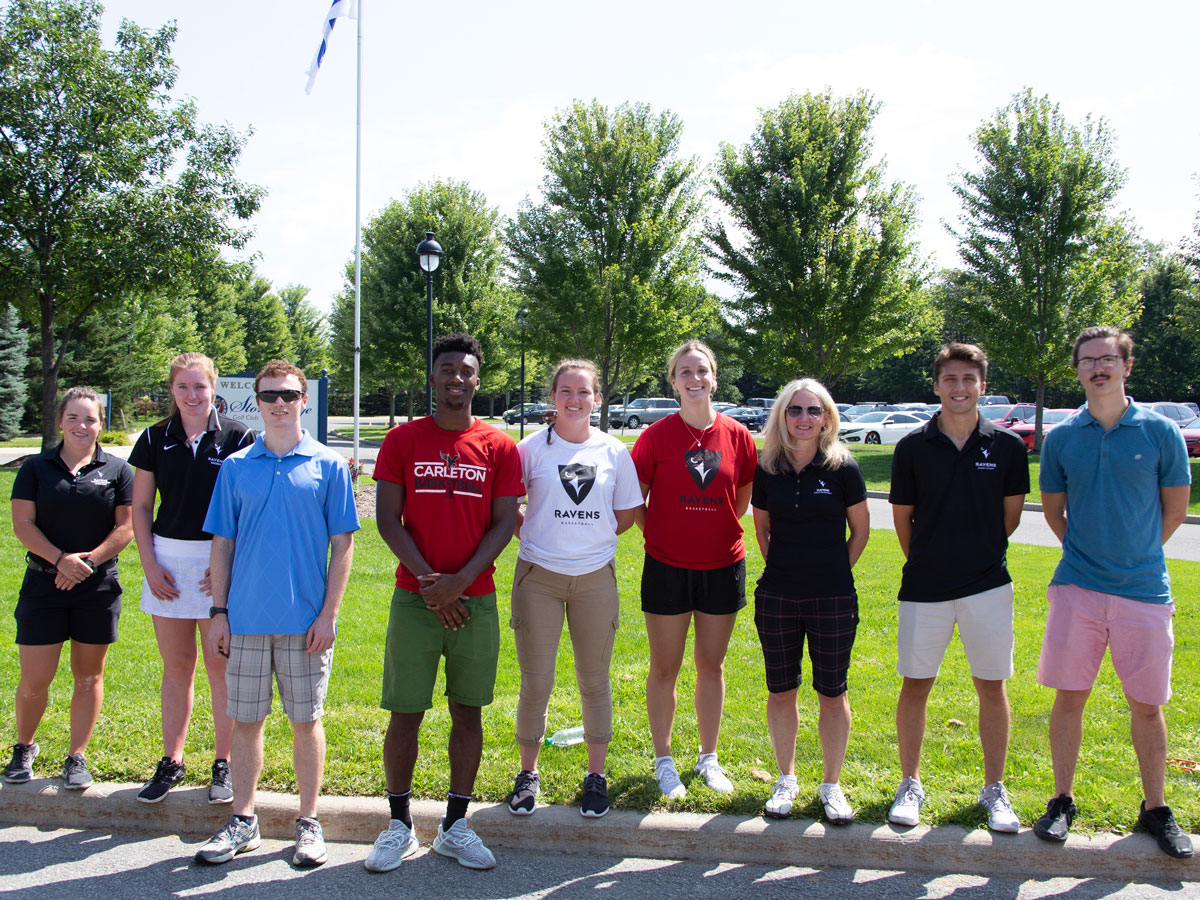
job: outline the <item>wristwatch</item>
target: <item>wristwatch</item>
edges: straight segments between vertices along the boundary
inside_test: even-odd
[[[228,615],[228,611],[227,607],[210,606],[209,616],[211,618],[219,614]]]

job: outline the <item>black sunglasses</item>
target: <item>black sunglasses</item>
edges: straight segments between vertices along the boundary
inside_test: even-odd
[[[797,405],[789,405],[786,409],[786,413],[789,418],[799,418],[802,414],[806,412],[810,418],[818,418],[822,416],[824,412],[824,408],[820,406],[810,406],[806,407]]]
[[[267,404],[274,404],[277,400],[281,399],[286,403],[291,403],[295,402],[304,396],[304,392],[297,390],[287,389],[285,390],[261,390],[257,392],[257,399],[261,402]]]

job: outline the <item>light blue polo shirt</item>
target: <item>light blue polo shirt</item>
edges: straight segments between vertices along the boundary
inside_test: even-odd
[[[1190,485],[1190,475],[1185,442],[1180,429],[1165,417],[1131,403],[1119,422],[1107,431],[1084,407],[1046,434],[1042,449],[1039,483],[1042,493],[1066,493],[1067,527],[1063,542],[1063,556],[1050,583],[1073,585],[1108,594],[1154,603],[1170,602],[1170,585],[1162,545],[1162,512],[1159,488]]]
[[[231,634],[304,634],[324,606],[330,536],[360,529],[349,470],[343,458],[302,431],[302,441],[282,458],[269,450],[260,435],[254,444],[228,457],[221,467],[203,530],[236,541],[228,603]]]

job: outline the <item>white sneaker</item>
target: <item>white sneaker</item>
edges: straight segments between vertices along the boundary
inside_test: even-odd
[[[456,859],[462,866],[474,869],[489,869],[494,867],[496,863],[495,857],[473,830],[468,827],[465,819],[459,819],[445,832],[440,822],[433,846],[434,852]]]
[[[398,819],[391,819],[388,829],[380,832],[369,855],[363,863],[368,871],[380,873],[391,871],[399,867],[403,859],[413,854],[419,847],[419,843],[408,826]]]
[[[695,769],[705,780],[710,788],[721,793],[732,793],[734,789],[732,782],[719,764],[717,758],[717,753],[701,754]]]
[[[832,825],[845,825],[853,822],[853,812],[843,792],[838,783],[822,783],[819,788],[818,796],[827,819]]]
[[[1019,831],[1020,823],[1012,807],[1011,802],[1003,782],[999,781],[985,785],[980,796],[979,802],[988,812],[988,828],[996,832],[1015,833]]]
[[[681,780],[671,756],[657,757],[654,762],[658,787],[666,799],[679,799],[686,796],[687,791]]]
[[[916,826],[919,822],[919,813],[925,798],[923,789],[918,779],[913,777],[905,777],[901,782],[896,792],[894,801],[888,813],[888,820],[893,823],[908,826]]]
[[[774,786],[772,793],[766,802],[765,811],[768,816],[779,818],[786,818],[792,810],[798,791],[795,775],[781,775]]]

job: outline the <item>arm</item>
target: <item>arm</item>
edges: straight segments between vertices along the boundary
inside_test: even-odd
[[[405,490],[401,483],[384,480],[379,480],[376,485],[376,522],[380,535],[402,565],[417,578],[430,574],[434,571],[424,558],[408,530],[403,525],[403,514],[405,507]]]
[[[644,506],[621,510],[614,510],[614,514],[616,518],[616,534],[620,535],[635,525],[640,510],[644,513]]]
[[[908,558],[913,529],[913,514],[916,506],[893,504],[892,507],[894,527],[900,547],[906,559]]]
[[[518,506],[515,522],[513,536],[519,539],[520,537],[520,532],[525,519],[526,504],[521,502]]]
[[[1178,527],[1186,521],[1188,504],[1190,497],[1190,485],[1160,488],[1160,500],[1162,508],[1162,541],[1164,545]]]
[[[335,641],[337,613],[348,582],[353,555],[353,531],[330,536],[330,558],[327,571],[325,595],[322,610],[309,628],[306,637],[306,651],[313,654],[320,654],[332,647]]]
[[[1064,538],[1067,526],[1066,515],[1066,492],[1054,493],[1042,492],[1041,497],[1044,518],[1049,526],[1061,543]]]
[[[139,557],[151,592],[158,600],[169,601],[177,599],[180,593],[170,572],[159,564],[154,553],[152,528],[155,496],[157,489],[154,472],[138,468],[134,474],[132,516],[132,528],[137,541]]]
[[[749,482],[738,487],[736,491],[734,509],[737,518],[739,519],[746,514],[750,502],[753,486],[753,482]]]
[[[647,506],[645,502],[648,498],[650,487],[648,483],[639,481],[639,485],[643,496],[643,506],[635,508],[635,523],[639,529],[644,532],[646,523]]]
[[[1025,494],[1007,496],[1003,498],[1004,519],[1006,534],[1010,538],[1019,525],[1025,499]]]
[[[754,506],[753,511],[753,518],[756,540],[764,561],[768,558],[770,542],[770,516],[768,511]]]
[[[99,565],[117,556],[131,541],[133,536],[132,521],[132,507],[127,505],[114,508],[114,527],[98,546],[90,551],[65,554],[57,565],[58,573],[55,580],[56,587],[65,590],[73,587],[91,575]],[[84,562],[84,557],[91,561],[91,566]]]
[[[846,515],[849,531],[849,536],[847,542],[849,561],[851,568],[857,563],[869,539],[870,531],[870,515],[868,502],[864,500],[847,508]],[[907,542],[901,545],[907,554]]]
[[[214,534],[210,552],[210,573],[213,607],[228,608],[228,596],[236,541]],[[216,652],[225,657],[229,656],[229,640],[230,634],[227,614],[213,615],[205,640],[210,652]]]

